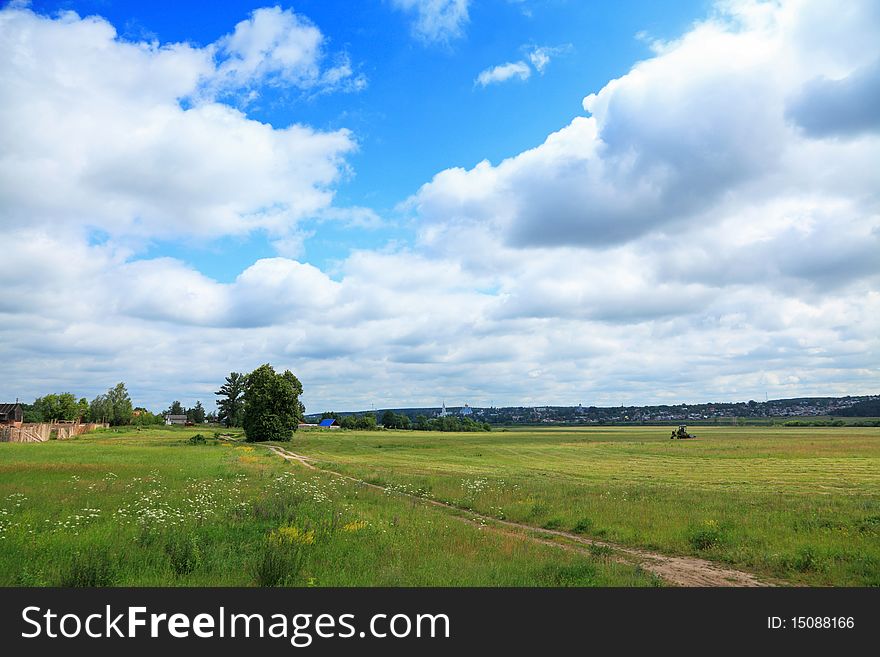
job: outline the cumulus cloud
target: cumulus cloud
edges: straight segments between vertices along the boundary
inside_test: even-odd
[[[476,78],[475,84],[484,87],[489,85],[504,82],[516,78],[521,80],[525,80],[529,78],[531,74],[531,68],[523,61],[510,62],[483,70]]]
[[[412,26],[413,33],[423,41],[431,43],[446,43],[463,35],[463,29],[469,19],[468,9],[470,0],[391,0],[392,4],[397,8],[415,15],[415,19]]]
[[[210,238],[262,229],[283,237],[300,220],[331,205],[334,184],[347,172],[345,156],[357,148],[353,136],[345,129],[327,132],[296,124],[279,128],[250,119],[242,111],[203,96],[214,84],[228,90],[260,82],[312,86],[333,72],[320,68],[321,32],[289,11],[259,9],[216,46],[198,48],[185,44],[129,43],[118,38],[112,25],[98,17],[81,18],[69,11],[51,19],[27,10],[8,8],[0,12],[0,45],[7,54],[0,63],[0,85],[5,90],[1,111],[3,156],[0,160],[0,192],[4,199],[0,222],[6,229],[32,225],[74,226],[105,231],[113,236],[167,237],[191,234]],[[214,61],[215,49],[227,54],[219,66]]]
[[[832,136],[855,136],[865,132],[880,132],[880,57],[873,62],[858,69],[841,79],[817,78],[805,84],[788,105],[788,116],[811,136],[823,137]]]
[[[507,244],[522,247],[580,244],[593,247],[627,242],[649,233],[676,232],[717,220],[734,203],[806,193],[833,204],[841,177],[819,180],[824,163],[816,159],[812,174],[791,161],[815,155],[815,145],[792,128],[788,103],[800,93],[817,96],[815,77],[844,71],[856,78],[847,83],[847,94],[868,94],[878,52],[877,45],[835,52],[833,57],[815,59],[815,50],[832,50],[828,35],[877,31],[879,21],[867,2],[840,16],[802,10],[799,2],[773,6],[736,3],[722,5],[715,17],[699,24],[681,38],[664,44],[656,56],[635,65],[630,72],[585,98],[584,106],[591,116],[577,117],[538,146],[495,165],[484,162],[469,170],[456,168],[441,172],[408,201],[425,225],[454,223],[490,224]],[[826,156],[854,172],[876,145],[868,138],[857,145],[826,146]],[[871,124],[873,111],[860,109],[837,113],[826,103],[823,108],[847,126]],[[863,207],[863,221],[873,221],[870,206]],[[824,33],[817,30],[819,21],[834,25]]]
[[[207,82],[209,89],[238,91],[268,84],[294,86],[307,89],[327,87],[361,89],[367,84],[364,76],[354,76],[348,56],[344,54],[337,55],[335,65],[324,67],[326,39],[318,27],[302,15],[276,7],[256,9],[249,18],[237,24],[233,32],[212,45],[216,58],[219,63]]]

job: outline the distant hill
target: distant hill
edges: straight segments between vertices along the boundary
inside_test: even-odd
[[[588,406],[525,406],[503,407],[468,407],[465,411],[473,420],[495,424],[581,424],[722,422],[738,418],[787,418],[829,416],[852,417],[880,417],[880,395],[873,396],[811,397],[741,402],[715,402],[696,404],[658,405],[608,407]],[[372,411],[340,412],[334,414],[339,417],[372,413],[379,419],[386,410],[405,415],[414,421],[417,416],[438,417],[441,407],[418,408],[383,408]],[[448,415],[461,415],[465,406],[446,408]],[[305,417],[311,421],[320,418],[319,414],[309,414]]]

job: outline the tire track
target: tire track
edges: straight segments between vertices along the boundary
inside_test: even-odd
[[[751,587],[774,586],[751,573],[730,568],[717,563],[691,556],[674,556],[585,537],[566,531],[539,528],[525,524],[491,517],[447,503],[389,489],[336,471],[315,466],[311,459],[275,445],[266,445],[269,450],[288,461],[294,461],[310,470],[324,472],[372,489],[385,493],[389,492],[453,512],[452,516],[463,522],[486,529],[511,535],[542,544],[590,554],[590,547],[612,550],[610,558],[621,563],[636,564],[673,585],[688,587]],[[563,538],[567,543],[560,543],[552,538]]]

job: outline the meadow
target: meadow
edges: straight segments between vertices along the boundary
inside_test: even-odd
[[[497,518],[671,554],[694,555],[733,566],[785,584],[880,586],[880,428],[698,427],[696,440],[670,440],[668,427],[599,427],[595,428],[521,428],[472,435],[405,432],[304,432],[296,437],[293,449],[314,459],[320,465],[384,486],[397,487]]]
[[[282,447],[309,458],[318,471],[274,455],[264,446],[217,440],[192,445],[193,429],[115,429],[43,444],[0,444],[0,584],[35,586],[157,585],[206,586],[657,586],[664,581],[606,549],[577,549],[549,530],[670,555],[691,555],[739,569],[780,584],[880,586],[880,428],[698,427],[696,440],[672,441],[666,427],[608,427],[604,428],[515,428],[484,433],[446,433],[403,431],[300,431]],[[491,518],[521,523],[535,531],[493,525]],[[378,489],[333,475],[333,471],[383,487]],[[448,503],[460,511],[427,504],[428,499]],[[469,510],[490,517],[487,522],[469,514]]]
[[[382,491],[284,461],[264,447],[214,440],[192,445],[193,429],[125,429],[98,432],[69,440],[32,444],[0,443],[0,586],[660,586],[659,579],[634,565],[617,563],[603,555],[564,550],[459,520],[410,498]],[[360,440],[362,436],[348,433],[343,439]]]

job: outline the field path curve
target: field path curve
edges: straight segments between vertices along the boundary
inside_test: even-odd
[[[443,502],[393,490],[394,494],[455,512],[452,516],[461,521],[494,531],[500,531],[542,544],[585,552],[592,546],[607,548],[612,551],[611,558],[622,563],[637,564],[646,571],[651,572],[670,584],[687,587],[760,587],[773,585],[751,573],[729,568],[717,563],[691,556],[674,556],[589,538],[566,531],[546,529],[507,520],[502,520]],[[275,445],[266,445],[270,451],[288,461],[294,461],[308,469],[327,473],[382,492],[389,492],[388,488],[359,479],[330,469],[317,467],[309,457],[300,455]],[[563,538],[570,543],[555,542],[550,537]]]

